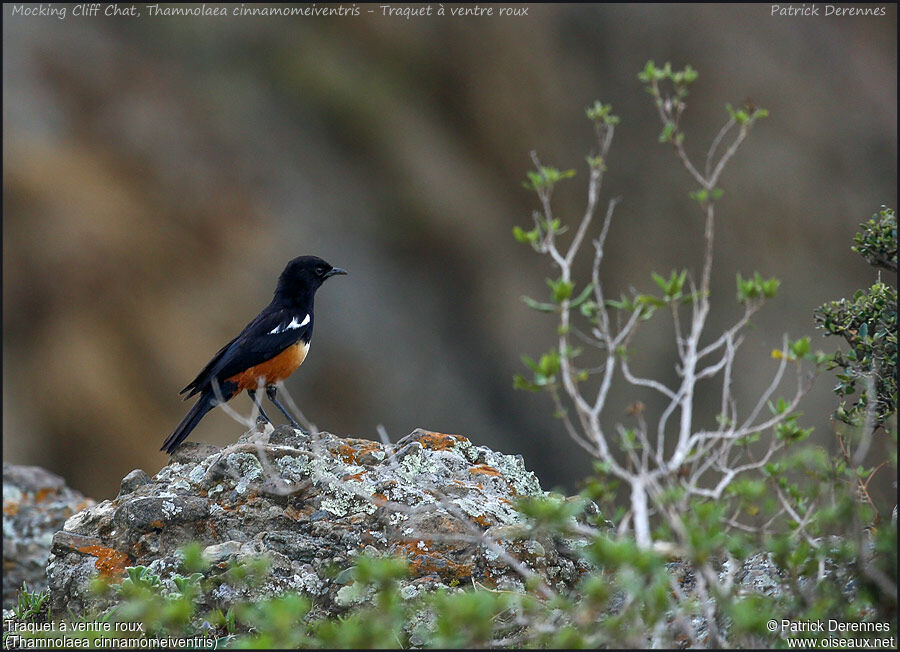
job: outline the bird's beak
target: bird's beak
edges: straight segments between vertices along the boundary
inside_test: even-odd
[[[347,271],[341,268],[333,268],[325,274],[324,279],[335,275],[347,275],[348,273]]]

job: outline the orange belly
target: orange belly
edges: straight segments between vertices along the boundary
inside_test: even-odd
[[[232,382],[237,384],[236,392],[247,390],[255,390],[259,387],[260,383],[264,386],[274,384],[287,378],[302,364],[308,352],[309,344],[301,341],[289,347],[274,357],[267,361],[254,366],[229,378],[225,382]]]

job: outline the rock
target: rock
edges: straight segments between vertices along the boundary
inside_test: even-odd
[[[344,612],[357,598],[346,570],[360,552],[397,554],[408,561],[413,575],[401,584],[402,595],[410,597],[437,587],[471,586],[473,581],[488,587],[522,589],[522,579],[492,551],[477,543],[484,531],[552,588],[572,588],[588,565],[579,559],[572,542],[531,541],[513,502],[516,497],[544,495],[538,482],[519,457],[500,454],[460,436],[416,430],[391,447],[364,439],[345,439],[326,433],[310,436],[282,426],[274,431],[254,428],[225,450],[205,444],[185,444],[152,479],[139,470],[127,474],[118,497],[92,506],[66,522],[64,530],[55,534],[48,570],[52,610],[80,614],[110,605],[89,590],[92,579],[101,576],[120,582],[127,566],[146,565],[165,582],[182,569],[178,549],[199,540],[211,565],[207,573],[220,573],[231,562],[265,555],[270,561],[268,575],[260,585],[241,587],[220,583],[214,593],[201,598],[207,605],[226,609],[237,600],[254,599],[287,591],[299,591],[313,599],[317,617]]]
[[[130,493],[139,486],[152,482],[152,480],[147,473],[140,469],[135,469],[124,477],[121,482],[119,496],[120,496]]]
[[[95,503],[80,493],[66,486],[63,479],[39,467],[15,465],[3,463],[3,609],[10,609],[16,604],[16,593],[26,581],[30,591],[46,590],[48,584],[45,570],[54,532],[62,528],[64,523],[70,516]]]

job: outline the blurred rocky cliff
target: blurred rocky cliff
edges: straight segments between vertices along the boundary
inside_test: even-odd
[[[610,234],[603,279],[611,296],[631,286],[648,289],[650,272],[686,267],[697,274],[702,230],[687,193],[693,185],[668,149],[657,144],[658,118],[635,76],[647,59],[691,65],[700,71],[685,118],[689,150],[699,157],[726,116],[722,106],[749,98],[772,113],[754,132],[726,174],[717,236],[712,328],[734,318],[734,274],[758,271],[783,279],[780,296],[755,318],[735,390],[748,401],[766,384],[768,351],[781,344],[781,333],[812,334],[814,307],[871,283],[871,270],[848,250],[853,231],[882,203],[896,205],[896,6],[887,5],[887,17],[771,17],[769,5],[529,5],[528,17],[402,19],[363,11],[359,18],[52,18],[3,15],[3,446],[7,459],[46,466],[88,495],[111,498],[128,469],[163,465],[159,445],[188,408],[176,393],[268,300],[285,260],[311,252],[351,271],[347,281],[323,289],[317,303],[317,328],[308,360],[287,386],[303,409],[323,430],[373,435],[379,423],[395,436],[417,425],[469,435],[476,443],[523,456],[545,487],[574,484],[590,467],[554,420],[548,398],[514,392],[510,377],[521,369],[519,355],[547,349],[555,325],[522,305],[520,295],[540,296],[552,271],[509,235],[513,225],[527,225],[536,202],[520,185],[533,148],[547,164],[580,172],[556,198],[563,218],[580,214],[591,131],[582,110],[596,99],[611,103],[623,119],[613,145],[603,196],[623,196]],[[672,376],[671,334],[661,322],[638,340],[643,376]],[[803,409],[826,441],[830,436],[827,416],[834,406],[830,379],[820,383]],[[205,420],[192,439],[230,444],[240,432],[218,411]],[[612,396],[611,425],[638,396],[624,390]],[[833,346],[815,335],[813,348]]]

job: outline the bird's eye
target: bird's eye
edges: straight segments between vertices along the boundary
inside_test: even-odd
[[[318,276],[322,276],[325,272],[325,268],[321,266],[319,266],[315,268],[315,272]]]

